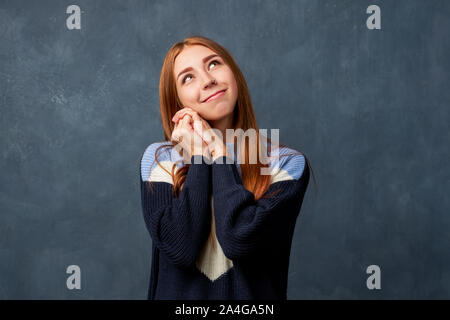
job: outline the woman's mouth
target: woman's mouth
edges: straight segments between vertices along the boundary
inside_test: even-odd
[[[208,102],[216,99],[220,97],[224,94],[227,89],[223,89],[225,90],[218,91],[217,93],[210,97],[206,100],[203,102]]]

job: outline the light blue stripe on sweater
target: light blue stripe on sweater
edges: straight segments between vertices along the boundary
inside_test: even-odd
[[[274,157],[271,161],[268,167],[277,172],[282,171],[290,177],[287,178],[299,180],[304,170],[305,164],[305,159],[303,155],[299,154],[284,156],[285,154],[296,153],[296,150],[286,147],[281,147],[279,151],[278,157]],[[147,147],[142,157],[141,164],[141,177],[143,181],[147,181],[151,172],[158,164],[155,160],[155,153],[157,148],[162,145],[170,145],[170,142],[165,141],[163,142],[157,142],[153,143]],[[163,147],[158,153],[158,162],[169,161],[176,164],[178,168],[184,166],[183,159],[174,148]],[[232,151],[232,143],[227,143],[227,147]],[[241,175],[241,169],[239,165],[236,167]],[[235,163],[237,162],[237,155],[234,155]],[[275,156],[276,152],[271,152],[271,156]]]

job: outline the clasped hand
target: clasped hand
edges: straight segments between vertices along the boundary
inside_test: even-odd
[[[222,138],[211,127],[208,122],[201,117],[196,111],[188,107],[184,107],[175,114],[172,120],[175,124],[171,139],[179,143],[180,145],[187,154],[185,158],[190,160],[192,155],[202,155],[207,158],[211,157],[213,161],[219,157],[224,156],[230,156]]]

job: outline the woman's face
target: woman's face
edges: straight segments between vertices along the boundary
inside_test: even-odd
[[[183,107],[190,107],[206,120],[210,120],[214,121],[219,120],[232,119],[234,109],[237,99],[238,92],[236,81],[233,73],[229,66],[225,64],[223,59],[210,49],[204,46],[198,45],[185,47],[175,60],[174,71],[174,75],[176,83],[177,93]],[[217,92],[225,90],[223,93],[219,93],[214,99],[206,101],[209,97]]]

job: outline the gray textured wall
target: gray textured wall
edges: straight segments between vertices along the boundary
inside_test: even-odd
[[[158,81],[163,59],[173,43],[193,34],[205,35],[221,43],[234,55],[247,79],[260,128],[280,128],[281,142],[304,152],[310,159],[319,187],[317,194],[312,179],[296,226],[289,273],[288,299],[319,299],[450,298],[449,192],[450,188],[449,122],[450,2],[445,0],[351,1],[188,1],[12,1],[0,0],[0,155],[0,299],[7,299],[145,299],[150,274],[151,240],[144,224],[140,204],[138,160],[145,147],[163,137],[158,104]],[[66,285],[66,267],[72,264],[80,265],[82,290],[67,290]],[[81,30],[67,30],[66,9],[71,3],[81,6]],[[381,267],[381,290],[368,290],[366,268],[373,263]],[[366,9],[372,3],[381,7],[381,30],[368,30]]]

